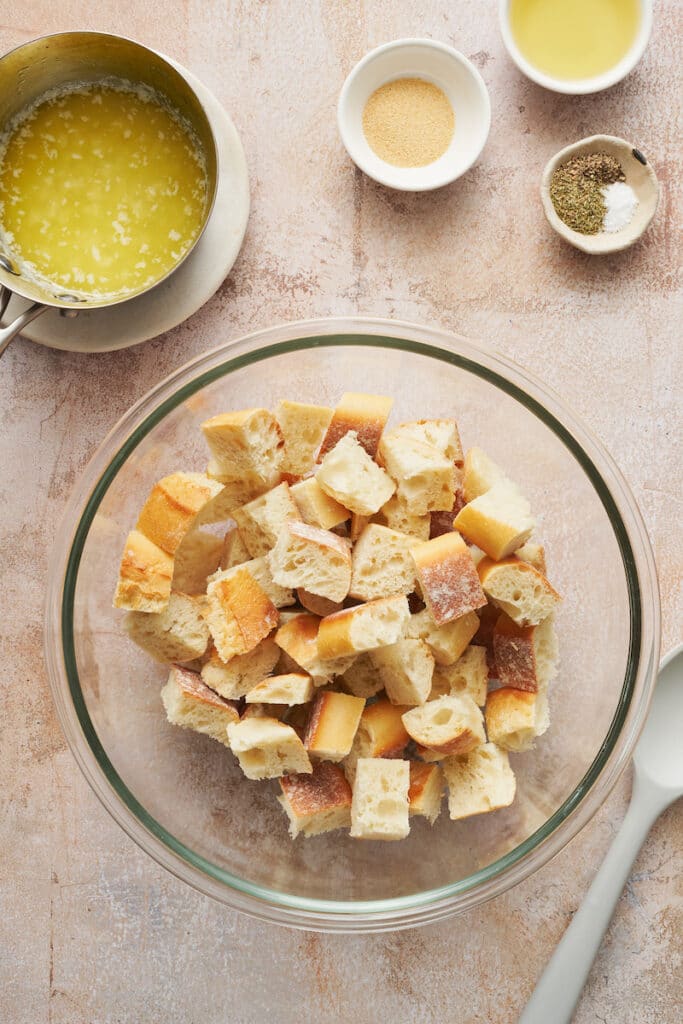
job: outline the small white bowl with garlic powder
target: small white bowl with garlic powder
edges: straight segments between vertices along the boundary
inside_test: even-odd
[[[617,252],[630,247],[644,234],[655,214],[659,199],[659,185],[653,168],[641,150],[622,138],[606,135],[594,135],[564,148],[549,161],[544,170],[541,183],[541,197],[546,218],[557,233],[576,248],[593,255]],[[601,187],[605,210],[601,228],[597,233],[585,234],[573,229],[561,219],[552,201],[550,193],[554,172],[573,159],[595,154],[607,154],[618,162],[623,172],[623,180],[614,181]]]
[[[448,185],[469,170],[479,157],[488,137],[491,116],[489,96],[482,75],[464,55],[446,44],[430,39],[401,39],[381,46],[367,54],[350,72],[341,91],[338,104],[338,125],[342,141],[351,158],[364,173],[383,185],[402,191],[425,191]]]

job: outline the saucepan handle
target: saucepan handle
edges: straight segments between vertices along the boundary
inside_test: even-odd
[[[50,307],[39,302],[35,302],[5,327],[0,327],[0,358],[9,344],[22,330],[28,324]],[[0,320],[4,314],[13,293],[10,289],[3,285],[0,288]]]

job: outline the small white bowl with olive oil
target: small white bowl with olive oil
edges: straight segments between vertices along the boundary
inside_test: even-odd
[[[528,78],[547,89],[566,94],[585,94],[597,92],[613,86],[631,72],[640,60],[648,43],[652,26],[652,0],[500,0],[499,8],[501,33],[508,52],[515,64]]]

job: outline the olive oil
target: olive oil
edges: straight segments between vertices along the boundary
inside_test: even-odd
[[[515,41],[521,53],[533,67],[556,79],[575,80],[594,77],[610,70],[626,55],[635,40],[641,17],[639,0],[510,0],[510,26]]]
[[[46,95],[16,119],[0,145],[0,228],[6,248],[25,274],[70,293],[104,300],[137,292],[163,277],[188,251],[202,227],[207,200],[206,174],[200,147],[189,126],[151,90],[118,80],[74,86]]]

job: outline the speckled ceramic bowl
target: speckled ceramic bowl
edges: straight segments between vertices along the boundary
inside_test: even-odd
[[[540,188],[541,199],[548,222],[563,239],[582,251],[595,255],[614,253],[628,248],[640,239],[649,226],[656,212],[659,200],[659,185],[653,168],[641,151],[625,140],[618,137],[606,135],[595,135],[581,140],[562,149],[549,161],[544,170]],[[604,151],[617,159],[621,165],[625,175],[625,181],[635,192],[638,202],[632,220],[620,230],[612,232],[602,231],[592,235],[582,234],[569,227],[558,215],[550,196],[550,186],[555,169],[572,158]]]
[[[132,408],[108,435],[74,489],[54,545],[46,607],[45,653],[56,707],[71,749],[94,791],[121,826],[144,849],[176,875],[229,906],[276,923],[323,930],[368,931],[420,925],[477,905],[519,882],[564,847],[598,809],[627,763],[645,717],[656,673],[659,650],[659,614],[655,567],[643,523],[627,486],[609,456],[556,395],[501,355],[439,331],[383,321],[332,320],[282,326],[225,344],[175,372]],[[409,838],[397,843],[357,842],[340,832],[291,842],[277,798],[278,784],[246,781],[229,751],[209,738],[167,724],[159,696],[167,672],[131,643],[111,602],[121,550],[144,495],[159,477],[179,468],[202,469],[208,460],[199,424],[217,411],[253,405],[273,406],[282,397],[333,405],[344,390],[373,391],[395,396],[394,420],[455,414],[466,446],[478,442],[520,482],[533,503],[554,582],[565,597],[557,622],[563,664],[551,691],[552,725],[531,753],[511,756],[518,783],[517,800],[505,810],[456,823],[444,812],[433,828],[423,819],[414,819]]]

